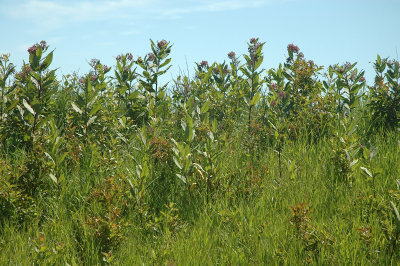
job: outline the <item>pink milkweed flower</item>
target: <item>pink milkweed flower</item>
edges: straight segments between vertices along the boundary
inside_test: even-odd
[[[236,55],[235,52],[232,51],[228,53],[228,57],[231,59],[234,59]]]
[[[122,58],[121,54],[120,56],[119,54],[116,58],[117,61],[120,62]]]
[[[36,44],[34,45],[30,47],[29,47],[27,51],[30,53],[28,54],[32,54],[35,53],[37,49],[37,45]]]
[[[109,70],[110,68],[106,65],[103,66],[103,71],[105,72]]]
[[[253,38],[250,39],[250,43],[253,44],[255,44],[257,41],[257,39],[253,37]]]
[[[153,53],[149,53],[148,56],[148,60],[150,61],[154,61],[155,59],[155,55]]]
[[[202,60],[204,61],[201,61],[200,65],[203,66],[207,66],[208,65],[208,61]]]
[[[278,85],[276,83],[272,83],[269,87],[270,90],[273,91],[276,89],[277,89]]]
[[[364,82],[365,80],[364,76],[363,78],[362,76],[360,79],[360,82]]]
[[[48,47],[47,43],[45,43],[47,42],[43,40],[40,42],[40,47],[41,45],[42,49],[47,49]]]
[[[131,61],[133,58],[133,57],[132,53],[127,53],[126,55],[127,59]]]
[[[163,39],[164,40],[159,41],[157,44],[158,48],[161,49],[165,46],[167,45],[167,41]]]
[[[278,97],[282,99],[286,97],[286,92],[285,91],[281,91],[278,93]]]
[[[270,103],[270,106],[273,107],[277,105],[277,102],[274,100],[273,99]]]
[[[91,82],[93,82],[96,78],[95,74],[94,76],[93,74],[91,77]]]
[[[287,50],[295,53],[298,53],[300,49],[299,48],[299,47],[293,44],[289,44],[287,47]]]

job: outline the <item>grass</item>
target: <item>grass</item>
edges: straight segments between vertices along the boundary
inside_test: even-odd
[[[375,193],[371,186],[371,182],[360,170],[356,170],[352,182],[337,182],[332,175],[329,142],[323,139],[313,145],[302,141],[288,143],[283,150],[283,178],[279,181],[279,170],[276,153],[271,149],[261,153],[257,165],[266,165],[267,169],[255,182],[251,172],[243,171],[241,163],[234,157],[227,158],[224,174],[228,179],[229,173],[234,173],[234,179],[248,181],[244,188],[231,191],[221,189],[209,203],[185,202],[192,199],[185,198],[175,204],[173,213],[165,216],[160,215],[159,225],[146,229],[141,227],[140,223],[127,226],[123,234],[123,241],[115,248],[112,262],[116,264],[166,264],[170,265],[241,264],[300,264],[306,261],[321,264],[386,264],[390,262],[387,254],[388,244],[384,225],[390,217],[389,206],[390,190],[395,191],[400,162],[398,135],[394,134],[374,136],[379,151],[372,164],[374,169],[381,169],[381,173],[375,180]],[[37,217],[20,229],[14,224],[5,224],[1,233],[0,261],[5,264],[53,263],[58,264],[100,264],[103,256],[98,256],[99,248],[91,230],[82,223],[92,213],[90,204],[84,200],[91,192],[91,187],[107,176],[105,169],[76,169],[60,193],[37,202]],[[331,239],[329,244],[317,239],[318,247],[313,251],[307,250],[302,236],[291,222],[292,215],[289,207],[308,202],[310,223],[312,227],[309,237],[317,231]],[[291,177],[287,165],[288,157],[295,165],[294,173]],[[364,239],[361,228],[370,228],[370,239]],[[398,260],[399,256],[395,254],[390,263]],[[193,206],[194,210],[188,210],[187,205]],[[92,185],[85,180],[92,179]],[[168,196],[173,199],[173,191]],[[164,213],[169,208],[164,206]]]

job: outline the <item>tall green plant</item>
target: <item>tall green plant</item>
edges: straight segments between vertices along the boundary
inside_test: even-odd
[[[370,99],[368,106],[370,107],[372,114],[372,127],[379,127],[383,126],[388,129],[394,129],[399,125],[400,119],[400,65],[398,60],[388,60],[388,58],[383,59],[378,55],[376,60],[374,63],[374,68],[376,73],[374,85],[369,87]]]
[[[168,71],[171,66],[169,63],[171,62],[171,58],[168,58],[169,54],[170,54],[172,45],[165,40],[161,40],[156,44],[150,39],[151,44],[151,48],[152,52],[146,55],[143,60],[139,58],[136,63],[143,69],[141,76],[140,83],[145,90],[147,96],[150,115],[151,116],[157,115],[156,114],[153,109],[158,106],[158,102],[163,98],[165,94],[165,90],[168,83],[161,85],[159,78]]]
[[[246,92],[246,97],[245,95],[244,100],[248,109],[248,130],[250,134],[251,127],[252,111],[254,106],[257,104],[261,97],[260,91],[262,86],[264,82],[260,75],[264,71],[259,69],[263,61],[263,55],[262,50],[264,43],[259,42],[258,38],[252,38],[248,44],[248,48],[249,54],[244,56],[246,63],[240,68],[241,72],[245,75],[247,79],[247,83],[245,88]]]

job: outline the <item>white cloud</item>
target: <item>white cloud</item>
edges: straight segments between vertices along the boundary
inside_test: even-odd
[[[289,0],[185,0],[114,0],[84,0],[80,1],[76,0],[64,1],[36,0],[26,0],[22,2],[12,1],[7,8],[0,12],[10,17],[18,20],[21,18],[36,26],[34,30],[44,32],[64,27],[74,23],[80,23],[84,28],[84,23],[91,22],[102,22],[110,20],[127,23],[138,22],[151,18],[166,19],[176,19],[188,14],[200,12],[216,12],[243,9],[256,8],[268,4],[284,2]]]

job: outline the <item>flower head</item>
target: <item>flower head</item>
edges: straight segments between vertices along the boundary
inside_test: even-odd
[[[257,41],[257,39],[253,37],[253,38],[250,39],[250,43],[253,44],[255,44]]]
[[[47,43],[45,43],[47,42],[43,40],[40,42],[40,47],[41,45],[42,49],[47,49],[48,47]]]
[[[103,65],[103,71],[105,72],[109,70],[110,69],[107,65]]]
[[[29,47],[27,51],[30,53],[28,54],[32,54],[35,53],[37,49],[37,45],[36,44],[34,45],[30,47]]]
[[[286,92],[284,91],[279,91],[278,96],[279,98],[284,99],[286,96]]]
[[[152,53],[150,53],[146,56],[148,56],[148,60],[150,61],[154,61],[155,59],[155,55]]]
[[[298,53],[300,49],[299,48],[299,47],[293,44],[289,44],[287,47],[287,50],[290,52]]]
[[[159,41],[157,44],[158,48],[161,49],[167,45],[167,41],[163,39],[164,40]]]
[[[270,103],[270,106],[273,107],[277,105],[277,102],[274,100],[273,99]]]
[[[119,54],[116,58],[117,61],[120,62],[122,58],[121,54],[120,56]]]
[[[201,61],[200,65],[204,67],[206,67],[208,65],[208,61],[202,60],[204,61]]]
[[[132,53],[127,53],[126,55],[127,59],[131,61],[133,58],[133,57]]]
[[[270,90],[273,91],[276,89],[277,89],[278,85],[275,83],[271,83],[271,85],[269,87]]]
[[[236,56],[235,52],[232,51],[228,53],[228,57],[231,59],[234,59]]]

